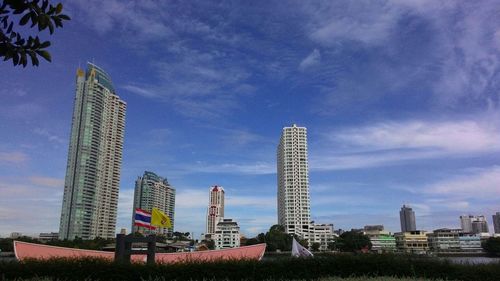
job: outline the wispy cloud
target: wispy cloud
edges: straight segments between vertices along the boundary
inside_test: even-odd
[[[464,157],[492,153],[500,151],[500,130],[498,124],[480,121],[464,120],[437,122],[417,120],[396,122],[383,122],[368,126],[334,131],[326,134],[319,154],[311,155],[311,170],[332,170],[373,167],[400,163],[417,160],[447,157]],[[336,146],[337,153],[323,153],[327,151],[332,151],[331,146]]]
[[[7,165],[16,164],[22,164],[27,162],[29,158],[28,155],[23,152],[15,151],[11,152],[0,152],[0,164],[9,164]]]
[[[488,198],[498,198],[500,195],[500,189],[498,188],[500,185],[500,166],[493,166],[488,168],[472,169],[463,172],[463,174],[452,177],[429,185],[424,188],[423,191],[429,194],[449,196],[455,198],[469,199]]]
[[[31,183],[35,185],[41,186],[52,187],[56,187],[62,189],[64,186],[64,179],[48,177],[40,176],[33,176],[29,178]]]
[[[36,128],[32,131],[36,134],[43,137],[47,138],[48,141],[58,144],[64,144],[65,142],[66,141],[62,138],[50,132],[48,131],[50,130],[40,128]]]
[[[319,64],[321,59],[321,55],[318,49],[314,49],[311,53],[300,62],[299,67],[300,70],[306,70],[306,69],[314,66],[315,65]]]
[[[183,167],[182,170],[188,173],[211,173],[234,174],[244,174],[253,175],[272,174],[276,173],[276,168],[274,163],[261,162],[251,163],[223,163],[217,164],[199,161],[199,162],[193,165]]]
[[[0,233],[8,234],[13,231],[18,231],[28,235],[36,235],[41,232],[57,231],[59,222],[62,197],[62,189],[46,188],[47,187],[55,187],[57,180],[49,178],[37,177],[29,177],[28,182],[24,179],[17,179],[14,183],[12,180],[0,179]]]
[[[361,108],[374,106],[384,97],[395,97],[401,95],[421,95],[420,101],[432,108],[442,108],[459,110],[463,107],[485,109],[499,107],[499,94],[495,89],[499,87],[500,53],[496,32],[500,26],[500,22],[495,15],[500,11],[495,1],[468,2],[460,1],[385,1],[381,2],[361,1],[338,1],[318,3],[305,2],[298,6],[304,12],[307,31],[311,40],[322,47],[322,54],[337,54],[325,57],[325,64],[336,64],[342,70],[336,75],[326,75],[332,71],[324,68],[321,72],[325,75],[317,74],[320,79],[314,83],[324,87],[324,95],[315,107],[324,106],[324,110],[315,109],[324,114],[336,114],[346,108],[356,107]],[[352,54],[351,50],[364,49],[362,60],[363,68],[352,67],[358,64],[358,56]],[[419,38],[417,44],[410,41]]]

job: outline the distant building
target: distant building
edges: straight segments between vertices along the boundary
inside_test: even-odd
[[[311,231],[310,236],[309,247],[311,247],[313,243],[319,243],[320,245],[319,250],[322,251],[326,251],[328,250],[328,246],[329,244],[334,242],[336,235],[334,232],[334,228],[333,224],[313,224],[315,223],[311,224]]]
[[[427,234],[429,242],[430,249],[435,252],[444,252],[448,253],[453,252],[460,252],[461,250],[459,238],[462,231],[461,229],[437,229],[432,232]]]
[[[413,210],[409,206],[403,205],[403,206],[400,211],[401,232],[407,232],[416,231],[416,227],[415,214]]]
[[[479,234],[465,233],[461,233],[459,236],[459,242],[461,251],[464,252],[480,253],[484,251],[481,245],[481,235]]]
[[[486,216],[481,215],[477,216],[471,215],[462,215],[464,216],[460,216],[461,226],[462,229],[464,233],[485,233],[489,232],[487,221],[485,217]]]
[[[23,236],[21,232],[13,232],[10,234],[10,238],[13,239],[18,239],[18,238]]]
[[[489,233],[489,228],[487,222],[483,217],[484,220],[480,220],[472,221],[472,233]]]
[[[215,232],[212,237],[215,243],[215,248],[218,249],[240,247],[240,228],[236,222],[231,219],[223,219],[216,224]]]
[[[120,233],[121,234],[122,234],[126,235],[127,233],[127,232],[126,228],[121,228]]]
[[[396,241],[394,236],[389,232],[384,230],[383,225],[378,225],[374,226],[365,226],[363,233],[368,236],[372,244],[371,250],[378,253],[393,252],[396,250]]]
[[[496,212],[496,214],[491,217],[493,217],[494,233],[499,234],[500,234],[500,212]]]
[[[464,233],[472,233],[472,219],[474,219],[474,216],[472,215],[462,215],[461,217],[460,215],[461,228]]]
[[[366,232],[366,231],[370,232],[368,231],[384,231],[384,226],[382,225],[366,225],[363,230]]]
[[[175,198],[176,190],[168,183],[167,179],[159,176],[153,172],[145,171],[143,176],[138,178],[135,183],[134,202],[132,220],[132,232],[155,233],[171,236],[174,228],[175,204]],[[135,209],[138,208],[151,212],[154,207],[165,213],[170,218],[172,226],[171,228],[158,228],[155,230],[151,230],[134,225]]]
[[[54,240],[58,240],[59,238],[59,233],[57,232],[52,232],[48,233],[40,233],[38,239],[42,242],[46,242]]]
[[[114,88],[109,75],[103,70],[92,63],[88,63],[86,73],[81,69],[77,69],[76,82],[76,95],[75,95],[64,188],[59,231],[59,238],[73,240],[76,236],[85,240],[97,238],[115,238],[117,212],[125,122],[126,103],[118,96]]]
[[[277,180],[278,190],[277,194],[278,212],[278,223],[284,227],[287,234],[296,235],[303,239],[310,241],[310,230],[311,226],[310,203],[308,165],[307,130],[305,127],[298,127],[295,123],[292,126],[283,128],[279,144],[277,148]]]
[[[418,230],[418,231],[403,232],[399,233],[395,233],[396,243],[398,250],[408,253],[412,253],[421,254],[427,253],[429,250],[429,245],[426,233],[427,232]]]
[[[209,204],[207,210],[207,217],[206,232],[205,234],[208,239],[215,234],[218,222],[222,220],[224,216],[224,208],[225,192],[223,187],[215,185],[215,186],[210,187],[209,194]]]

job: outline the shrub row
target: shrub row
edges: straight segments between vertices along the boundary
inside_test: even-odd
[[[167,280],[289,280],[296,279],[309,280],[332,276],[345,277],[370,276],[368,277],[385,276],[454,280],[499,280],[500,274],[500,264],[487,264],[475,265],[453,264],[449,262],[432,258],[395,255],[332,255],[334,256],[317,257],[310,259],[282,259],[263,261],[225,261],[206,263],[184,263],[164,265],[128,264],[117,264],[107,261],[96,259],[56,259],[45,261],[32,260],[21,262],[6,262],[0,263],[0,280],[10,280],[18,278],[47,277],[59,280],[150,280],[154,279]]]

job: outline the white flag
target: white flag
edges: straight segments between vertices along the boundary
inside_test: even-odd
[[[292,247],[292,256],[295,257],[313,257],[313,254],[306,248],[301,245],[293,238]]]

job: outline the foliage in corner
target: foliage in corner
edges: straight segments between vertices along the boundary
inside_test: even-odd
[[[54,33],[55,28],[63,27],[63,20],[70,20],[70,17],[62,13],[63,5],[59,3],[55,5],[50,4],[48,0],[4,0],[0,7],[0,57],[5,61],[12,60],[14,66],[21,65],[26,68],[29,57],[33,66],[39,66],[38,56],[39,56],[50,62],[51,60],[51,55],[46,49],[51,45],[51,41],[41,41],[38,36],[24,36],[17,30],[30,23],[30,28],[37,27],[39,32],[48,29],[51,35]],[[18,24],[13,23],[19,18]]]

